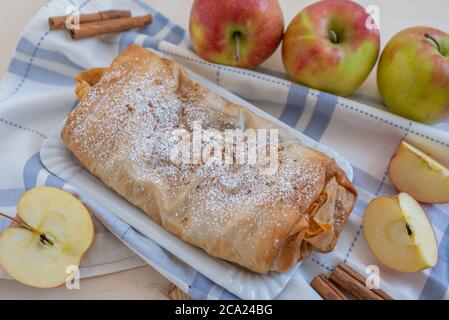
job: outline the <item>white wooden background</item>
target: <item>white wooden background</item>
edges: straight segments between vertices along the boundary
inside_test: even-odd
[[[0,299],[165,299],[171,283],[149,266],[148,266],[122,272],[89,279],[82,280],[81,290],[68,290],[64,288],[49,289],[45,290],[30,288],[11,280],[0,280]],[[383,46],[393,34],[404,28],[419,25],[433,26],[449,32],[449,22],[448,18],[449,6],[449,0],[356,0],[363,5],[377,5],[380,10],[380,22]],[[0,0],[0,7],[0,39],[1,46],[0,55],[0,77],[2,77],[8,65],[10,57],[23,28],[36,11],[48,1],[45,0]],[[190,7],[193,0],[145,0],[184,28],[188,25]],[[300,9],[316,1],[314,0],[280,0],[284,13],[286,25]],[[282,69],[282,64],[278,50],[265,64],[271,68]],[[363,91],[375,92],[374,71],[363,86]]]

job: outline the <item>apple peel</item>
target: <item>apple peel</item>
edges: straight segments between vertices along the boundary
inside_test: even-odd
[[[404,141],[399,146],[395,154],[390,162],[388,170],[391,183],[400,191],[408,193],[416,200],[425,203],[444,203],[449,202],[449,169],[417,148]]]

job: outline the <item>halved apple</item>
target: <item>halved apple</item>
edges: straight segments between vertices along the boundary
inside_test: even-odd
[[[449,169],[420,150],[406,142],[402,140],[395,154],[391,160],[388,169],[391,182],[399,191],[408,193],[417,200],[424,203],[442,203],[449,202]]]
[[[438,246],[434,231],[431,224],[421,206],[409,195],[405,193],[398,194],[400,195],[379,197],[371,201],[366,208],[364,213],[363,224],[364,234],[369,247],[374,255],[385,265],[395,270],[405,272],[414,272],[435,266],[438,259]]]
[[[0,263],[3,267],[12,277],[21,282],[28,285],[41,288],[55,287],[64,284],[70,275],[66,273],[67,266],[79,266],[82,257],[92,243],[94,235],[94,229],[91,217],[85,206],[71,194],[59,189],[51,187],[37,187],[24,193],[17,204],[17,216],[16,225],[5,230],[0,237]]]

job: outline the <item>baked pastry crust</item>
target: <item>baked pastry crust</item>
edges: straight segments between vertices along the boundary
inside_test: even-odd
[[[77,76],[77,93],[80,103],[68,117],[61,134],[64,143],[86,169],[130,202],[140,208],[164,228],[186,242],[203,249],[211,255],[240,265],[255,272],[266,273],[270,270],[284,272],[313,251],[328,252],[333,249],[358,196],[355,189],[335,160],[316,150],[305,147],[284,129],[238,105],[232,103],[203,87],[189,78],[180,64],[160,57],[136,45],[132,45],[115,58],[110,67],[91,69]],[[169,137],[176,128],[191,130],[194,122],[200,120],[202,128],[223,131],[227,129],[274,128],[279,130],[279,157],[277,173],[263,176],[255,165],[246,164],[218,165],[194,164],[177,164],[171,161],[169,155],[173,142]]]

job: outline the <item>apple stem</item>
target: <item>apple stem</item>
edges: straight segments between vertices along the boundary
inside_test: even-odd
[[[240,61],[240,34],[239,32],[235,32],[234,34],[235,48],[235,58],[237,62]]]
[[[426,32],[424,35],[424,37],[432,41],[436,46],[439,52],[443,55],[442,49],[439,42],[438,41],[434,36]]]
[[[12,217],[8,215],[1,212],[0,211],[0,216],[2,216],[11,220],[17,223],[26,229],[32,232],[37,232],[37,231],[24,222],[18,219]],[[51,246],[54,245],[54,242],[50,239],[43,233],[39,233],[39,241],[43,244],[41,245],[45,245],[47,244]]]
[[[338,40],[339,40],[337,35],[335,31],[331,30],[329,30],[329,36],[332,43],[337,44],[338,44]]]
[[[1,212],[0,211],[0,216],[2,216],[11,220],[19,224],[27,229],[31,231],[34,231],[33,228],[32,228],[28,225],[22,221],[12,217],[8,215]]]

